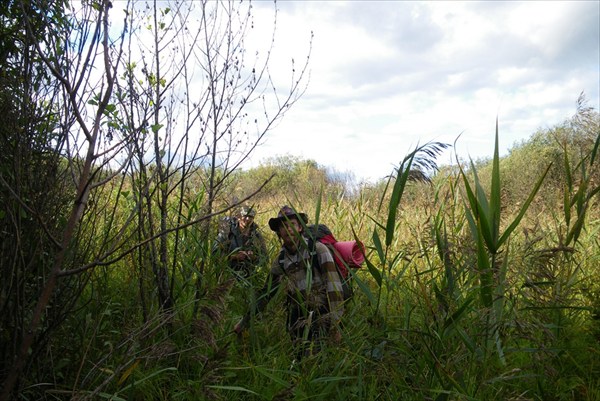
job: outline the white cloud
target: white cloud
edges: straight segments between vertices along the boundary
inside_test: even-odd
[[[311,82],[304,96],[268,136],[266,143],[253,157],[253,166],[269,155],[292,153],[344,171],[351,169],[358,178],[375,180],[385,176],[414,146],[430,141],[453,142],[461,132],[457,150],[460,157],[488,157],[492,155],[496,116],[499,118],[501,154],[517,141],[528,138],[535,130],[560,123],[573,114],[578,93],[585,91],[592,106],[599,108],[600,56],[599,3],[595,1],[509,2],[386,2],[372,1],[278,2],[281,11],[276,51],[304,56],[310,31],[315,33],[311,63]]]

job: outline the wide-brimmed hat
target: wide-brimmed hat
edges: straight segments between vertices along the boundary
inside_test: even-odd
[[[279,229],[283,221],[295,218],[299,220],[301,224],[306,225],[308,222],[308,216],[304,213],[297,213],[294,209],[289,206],[285,205],[280,210],[277,217],[269,219],[268,223],[271,230],[277,232]]]

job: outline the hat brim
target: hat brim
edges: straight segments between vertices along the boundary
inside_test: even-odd
[[[284,220],[289,220],[295,218],[299,220],[302,225],[306,225],[308,221],[308,216],[304,213],[298,213],[296,214],[292,214],[280,217],[273,218],[269,219],[268,224],[272,231],[277,232],[281,225]]]

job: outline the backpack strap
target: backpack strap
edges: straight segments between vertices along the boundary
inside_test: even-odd
[[[287,275],[286,271],[285,273],[284,265],[283,260],[284,262],[284,249],[281,249],[277,258],[278,264],[283,272],[283,273]]]
[[[332,248],[334,247],[329,244],[324,244],[334,259],[333,262],[342,284],[342,291],[345,302],[353,296],[353,290],[349,282],[349,279],[343,276],[335,260],[335,253]],[[308,249],[312,258],[312,264],[311,268],[317,268],[322,277],[327,278],[327,274],[322,269],[316,249],[316,242],[310,235],[307,240]],[[282,270],[283,274],[287,276],[284,266],[284,249],[282,249],[279,254],[277,259],[281,270]]]
[[[316,242],[312,237],[308,237],[308,248],[309,252],[312,257],[311,263],[311,267],[319,269],[319,271],[323,276],[323,271],[320,264],[317,251],[316,250]]]
[[[318,255],[316,251],[316,245],[314,240],[309,236],[307,242],[309,254],[311,255],[311,268],[317,267],[322,274],[321,266],[318,259]],[[279,254],[277,259],[280,267],[284,274],[287,275],[287,272],[285,271],[284,264],[285,251],[282,249]]]

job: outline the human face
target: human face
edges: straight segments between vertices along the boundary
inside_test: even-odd
[[[300,234],[302,231],[302,226],[296,218],[293,218],[288,220],[284,220],[280,226],[278,232],[279,237],[282,239],[285,248],[292,253],[296,252],[298,247],[298,243],[300,238]]]
[[[239,224],[241,229],[245,229],[247,227],[251,226],[252,223],[254,218],[251,216],[246,215],[239,218]]]

